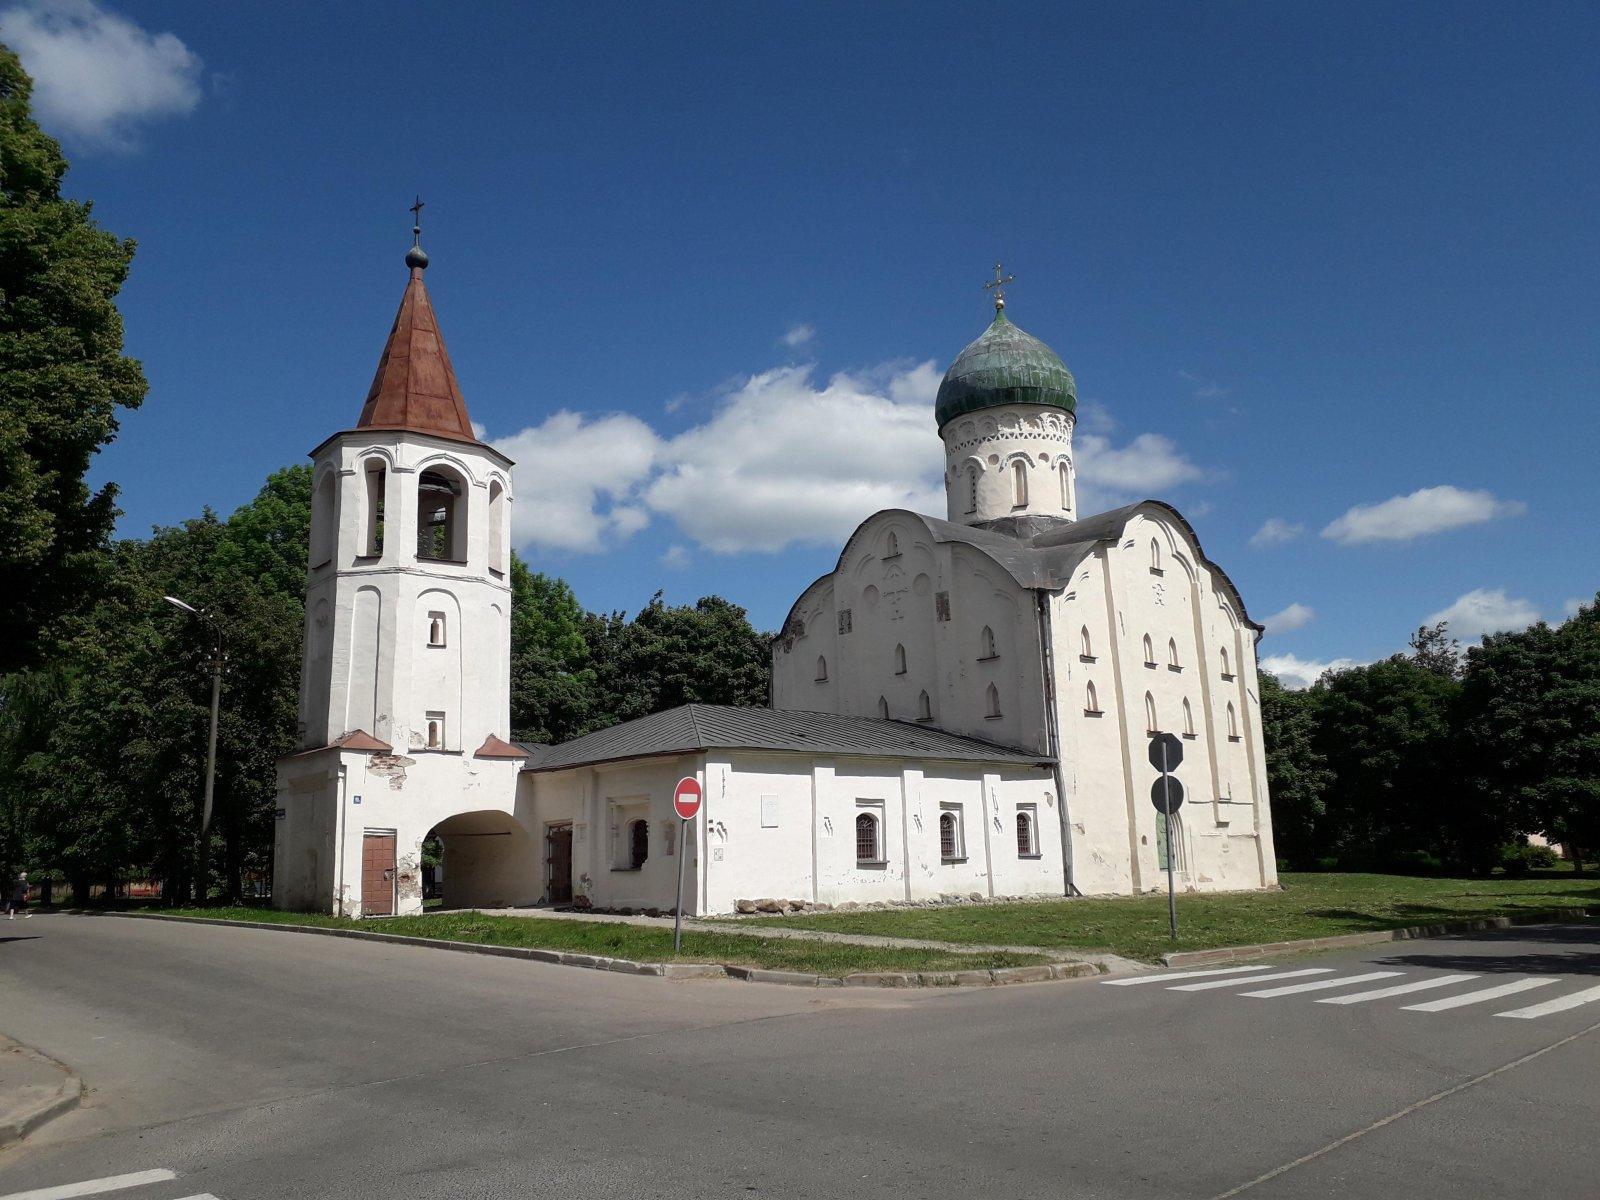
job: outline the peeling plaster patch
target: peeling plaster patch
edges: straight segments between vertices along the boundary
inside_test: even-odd
[[[369,774],[384,776],[388,776],[391,790],[399,791],[404,789],[407,769],[415,764],[415,759],[398,755],[374,755],[369,764]]]

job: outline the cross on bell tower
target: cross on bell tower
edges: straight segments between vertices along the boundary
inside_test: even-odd
[[[984,291],[992,291],[994,303],[997,312],[1004,309],[1005,303],[1003,287],[1015,281],[1015,276],[1003,274],[1001,262],[997,261],[994,268],[994,279],[982,285]]]

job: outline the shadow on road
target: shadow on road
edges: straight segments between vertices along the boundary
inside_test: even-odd
[[[1371,960],[1378,965],[1412,966],[1454,971],[1485,973],[1532,973],[1600,975],[1600,923],[1498,930],[1453,935],[1432,940],[1437,950],[1418,950]],[[1485,944],[1506,943],[1528,947],[1522,951],[1508,949],[1503,955],[1492,951],[1474,953],[1449,949],[1450,942]],[[1551,949],[1554,945],[1571,949]]]

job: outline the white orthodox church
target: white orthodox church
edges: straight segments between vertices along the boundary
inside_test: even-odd
[[[941,384],[934,416],[946,449],[947,518],[889,509],[869,517],[848,540],[833,571],[804,589],[774,641],[771,707],[684,706],[551,747],[511,743],[509,723],[511,461],[475,436],[422,279],[428,259],[417,245],[406,255],[411,277],[358,422],[316,447],[299,750],[279,762],[274,891],[277,906],[373,917],[422,910],[424,840],[440,839],[445,906],[578,905],[669,909],[683,855],[686,913],[724,913],[757,898],[825,904],[969,897],[1135,893],[1164,886],[1169,856],[1181,889],[1261,889],[1277,883],[1255,674],[1259,627],[1178,511],[1154,499],[1085,518],[1077,511],[1073,446],[1077,386],[1058,356],[1010,322],[997,292],[994,323],[958,356]],[[1186,803],[1173,820],[1171,846],[1151,797],[1150,734],[1181,737]],[[702,815],[683,827],[671,810],[675,782],[688,775],[704,786]]]

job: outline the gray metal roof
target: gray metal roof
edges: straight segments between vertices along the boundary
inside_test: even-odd
[[[612,761],[716,749],[762,750],[983,763],[1047,765],[1052,759],[923,725],[858,716],[735,706],[689,704],[621,724],[551,747],[518,744],[531,752],[523,770],[543,772]]]
[[[1206,557],[1192,526],[1175,508],[1161,501],[1146,500],[1075,521],[1006,518],[994,523],[998,528],[966,526],[903,509],[881,511],[864,521],[847,541],[838,559],[841,566],[858,536],[866,526],[890,511],[921,522],[937,542],[966,544],[990,557],[1022,587],[1054,591],[1069,587],[1076,567],[1091,554],[1098,544],[1119,539],[1128,523],[1141,509],[1157,509],[1165,517],[1176,521],[1191,537],[1203,563],[1227,586],[1244,622],[1259,632],[1264,628],[1249,618],[1237,589],[1218,565]],[[818,579],[799,595],[777,637],[784,637],[807,595],[838,572],[834,571]]]

